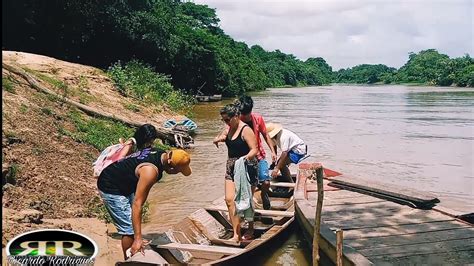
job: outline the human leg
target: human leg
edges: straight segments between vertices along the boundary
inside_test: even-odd
[[[117,227],[118,234],[122,235],[121,243],[124,257],[124,259],[127,259],[126,250],[131,247],[134,239],[133,237],[134,235],[131,216],[131,205],[133,202],[134,194],[129,195],[127,196],[110,194],[99,191],[99,193],[109,214],[112,219],[113,224]]]
[[[122,249],[125,261],[127,258],[126,251],[132,246],[134,239],[134,235],[122,235],[121,243],[122,247]]]
[[[287,157],[284,165],[280,170],[281,175],[284,180],[291,183],[294,183],[294,181],[291,176],[291,173],[288,166],[290,165],[292,161],[291,160],[291,156]]]
[[[263,159],[259,161],[258,166],[258,175],[259,181],[261,185],[261,198],[263,206],[264,209],[267,210],[271,208],[270,200],[268,194],[270,186],[270,182],[269,167],[267,161]]]
[[[235,203],[234,198],[235,200],[235,184],[232,180],[226,179],[225,182],[225,200],[228,210],[229,215],[231,222],[234,234],[232,239],[236,241],[240,241],[241,239],[240,224],[240,217],[237,215]]]
[[[244,235],[243,234],[242,239],[247,240],[253,239],[254,237],[254,224],[253,220],[248,222],[248,228]],[[256,190],[256,186],[254,185],[253,184],[251,188],[252,192],[252,198]]]

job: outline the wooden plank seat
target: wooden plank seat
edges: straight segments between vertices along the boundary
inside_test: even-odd
[[[296,183],[284,182],[271,182],[270,185],[272,186],[279,187],[283,187],[294,188],[296,185]]]
[[[294,212],[292,211],[285,211],[267,210],[255,209],[255,213],[257,213],[263,216],[272,216],[279,217],[277,216],[284,217],[292,217],[294,216]],[[221,211],[228,212],[228,210],[226,207],[218,206],[210,206],[206,208],[206,210],[215,211]]]
[[[176,249],[190,251],[196,251],[222,254],[229,255],[237,254],[245,250],[245,249],[241,248],[227,247],[211,245],[188,244],[174,243],[169,243],[167,244],[157,245],[157,248],[166,249]]]

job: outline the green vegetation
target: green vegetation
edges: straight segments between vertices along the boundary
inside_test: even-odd
[[[16,15],[6,16],[2,27],[4,31],[2,41],[4,49],[18,50],[36,52],[67,60],[95,66],[104,69],[110,67],[123,69],[132,61],[158,73],[155,79],[160,80],[160,89],[167,80],[174,88],[174,95],[164,99],[173,108],[182,104],[180,94],[194,95],[198,93],[211,94],[237,95],[248,91],[262,90],[267,87],[327,84],[331,82],[332,70],[322,58],[313,58],[303,61],[290,54],[284,54],[278,50],[269,52],[258,46],[248,47],[244,42],[237,42],[223,32],[218,26],[219,20],[214,9],[186,1],[71,1],[49,1],[43,5],[29,1],[5,1],[3,8]],[[129,81],[118,78],[118,87],[125,91],[135,90],[122,86]],[[135,96],[143,96],[143,90],[137,90]],[[123,62],[118,68],[117,62]],[[5,25],[16,25],[9,28]],[[67,28],[63,25],[74,25]]]
[[[11,77],[6,77],[2,76],[2,88],[6,91],[10,92],[11,93],[16,93],[14,87],[13,88],[13,83],[10,78]]]
[[[62,91],[63,92],[63,96],[67,96],[68,94],[68,86],[62,81],[49,76],[40,72],[29,69],[28,71],[36,76],[42,80],[48,83],[54,87]]]
[[[382,65],[361,65],[347,69],[342,69],[336,72],[335,78],[335,82],[342,83],[348,83],[371,84],[378,82],[410,85],[428,85],[449,86],[454,85],[462,87],[468,86],[474,88],[474,59],[467,55],[463,57],[451,59],[446,55],[440,53],[433,48],[428,50],[420,51],[418,54],[410,53],[408,62],[398,70]]]
[[[62,135],[68,136],[79,142],[86,143],[93,146],[99,150],[102,150],[111,145],[118,143],[119,138],[127,138],[133,136],[136,129],[121,123],[106,119],[92,118],[83,115],[80,111],[76,110],[69,112],[68,117],[74,124],[76,131],[72,132],[59,125],[58,128],[58,132]],[[164,145],[158,142],[154,142],[154,147],[166,150],[166,149],[170,149],[170,146]]]
[[[41,113],[46,114],[44,115],[50,116],[54,114],[54,113],[51,109],[47,107],[43,107],[42,109],[41,107]]]
[[[135,130],[124,125],[124,124],[104,119],[88,118],[84,116],[78,111],[71,111],[68,116],[74,124],[77,131],[75,132],[70,132],[64,129],[63,128],[63,133],[71,137],[77,141],[89,144],[101,150],[113,144],[117,143],[119,138],[124,137],[132,136]]]
[[[134,112],[140,112],[140,110],[139,106],[132,104],[125,104],[124,108],[125,106],[125,108]]]
[[[19,171],[19,166],[17,163],[13,163],[8,167],[8,171],[4,181],[2,181],[13,185],[14,185],[17,183],[17,179]]]
[[[28,106],[22,103],[20,107],[20,112],[22,113],[26,113],[28,110],[29,109]]]
[[[161,105],[165,103],[176,111],[180,110],[185,112],[191,109],[192,98],[174,89],[172,85],[169,83],[170,77],[154,72],[150,66],[135,60],[132,60],[123,66],[118,62],[108,69],[108,73],[115,82],[119,91],[124,95],[143,101],[146,104],[152,104]]]
[[[384,65],[371,65],[365,64],[334,72],[322,57],[310,58],[304,61],[278,50],[268,51],[257,45],[251,46],[234,40],[219,27],[219,20],[214,9],[188,1],[161,1],[157,0],[139,1],[48,1],[42,5],[34,1],[5,1],[2,9],[16,15],[4,16],[2,45],[4,49],[36,52],[62,59],[95,66],[104,69],[108,68],[118,87],[124,94],[141,99],[148,95],[151,101],[166,102],[175,110],[183,110],[180,106],[189,104],[183,101],[182,95],[207,94],[221,94],[231,96],[272,87],[322,85],[335,82],[368,84],[381,83],[411,83],[441,85],[473,86],[473,59],[469,56],[452,59],[432,49],[410,54],[408,62],[398,70]],[[140,75],[138,69],[145,69],[146,73]],[[148,78],[159,83],[154,84]]]
[[[387,81],[392,80],[392,76],[395,71],[395,68],[390,68],[384,65],[372,65],[364,64],[360,65],[347,69],[342,69],[334,73],[336,82],[341,83],[348,83],[369,84],[373,84],[378,82],[391,83]]]

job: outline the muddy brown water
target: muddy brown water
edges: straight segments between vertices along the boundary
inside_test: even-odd
[[[350,175],[436,193],[441,201],[440,205],[464,212],[474,212],[474,89],[460,88],[385,86],[328,86],[326,87],[274,89],[252,95],[254,100],[254,111],[263,114],[267,121],[278,122],[299,135],[308,144],[311,157],[307,160],[322,162],[324,166]],[[144,232],[163,231],[197,209],[205,206],[224,194],[224,175],[226,155],[225,144],[216,149],[211,140],[223,127],[218,110],[230,100],[220,102],[198,104],[195,108],[196,115],[193,119],[199,126],[194,148],[191,152],[193,173],[190,177],[178,176],[166,176],[159,184],[154,186],[150,196],[151,208],[150,222],[145,225]],[[250,263],[258,265],[310,265],[311,251],[296,228],[277,245],[270,246],[264,254]]]

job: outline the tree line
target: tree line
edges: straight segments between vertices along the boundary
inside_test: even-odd
[[[238,95],[250,91],[262,90],[268,87],[324,85],[336,82],[359,83],[426,82],[444,86],[450,82],[460,86],[473,86],[473,59],[468,56],[453,60],[432,50],[423,51],[418,54],[411,54],[408,63],[398,70],[382,65],[363,65],[334,72],[324,59],[320,57],[301,60],[290,54],[286,54],[278,50],[268,51],[257,45],[251,46],[234,40],[219,27],[219,20],[214,9],[187,1],[167,0],[144,0],[140,1],[126,0],[77,1],[67,0],[40,1],[34,0],[19,0],[15,1],[2,1],[2,49],[15,50],[42,54],[65,60],[94,66],[106,69],[120,62],[138,61],[161,75],[168,77],[171,84],[182,92],[188,94],[222,94],[226,96]],[[434,69],[432,61],[437,65]]]
[[[408,61],[398,70],[381,64],[375,65],[371,65],[365,64],[346,69],[342,69],[334,73],[334,81],[340,83],[352,83],[367,84],[380,83],[389,84],[393,83],[397,84],[410,83],[431,85],[446,86],[455,85],[461,87],[474,87],[474,59],[467,54],[463,57],[451,59],[449,56],[440,53],[434,49],[429,49],[414,53],[410,53]]]

